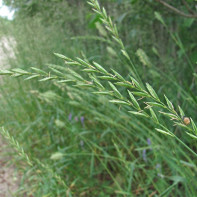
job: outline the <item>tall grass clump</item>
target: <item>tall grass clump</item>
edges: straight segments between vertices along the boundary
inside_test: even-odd
[[[1,102],[7,107],[1,110],[4,115],[0,122],[6,129],[2,128],[1,133],[16,150],[19,169],[21,163],[27,163],[23,168],[24,176],[17,195],[24,194],[38,196],[169,196],[196,196],[196,180],[197,164],[196,141],[197,137],[196,114],[195,110],[197,102],[191,91],[195,82],[195,75],[194,66],[189,58],[179,37],[168,30],[172,40],[183,52],[190,65],[189,72],[194,77],[192,81],[188,80],[184,83],[189,85],[189,91],[184,89],[174,77],[175,73],[161,72],[159,67],[154,66],[152,60],[142,48],[138,48],[136,52],[132,52],[125,42],[105,8],[101,7],[97,0],[91,0],[87,3],[92,7],[97,21],[96,28],[99,32],[99,36],[74,36],[70,39],[66,38],[67,46],[61,45],[62,33],[60,38],[53,29],[56,42],[49,38],[55,52],[53,57],[47,53],[51,52],[50,46],[40,46],[46,37],[40,38],[36,41],[32,38],[32,46],[36,48],[30,54],[31,46],[23,50],[22,46],[16,50],[18,67],[13,63],[10,69],[1,69],[0,74],[10,76],[14,79],[3,78],[7,85],[1,88],[4,98]],[[168,27],[161,15],[157,11],[154,16],[167,30]],[[152,48],[162,65],[166,63],[156,48]],[[78,48],[83,47],[84,38],[89,44],[85,43],[85,52],[78,52]],[[42,28],[38,34],[42,35],[46,33],[47,28]],[[35,18],[35,27],[39,27],[41,23]],[[147,76],[143,72],[152,73],[153,77]],[[101,52],[102,57],[98,58],[97,54]],[[55,51],[57,44],[61,46]],[[102,50],[108,51],[107,56]],[[119,62],[114,64],[114,58]],[[180,96],[175,95],[177,90]],[[72,47],[72,42],[77,45]],[[43,68],[42,63],[47,63]],[[23,28],[29,28],[28,24]],[[169,82],[171,86],[168,92]],[[24,78],[25,83],[20,78]],[[171,93],[174,88],[175,92]]]

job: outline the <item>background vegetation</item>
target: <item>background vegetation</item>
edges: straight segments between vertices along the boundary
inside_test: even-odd
[[[10,69],[19,68],[24,70],[14,70],[0,73],[12,75],[12,77],[4,77],[1,83],[0,122],[3,127],[2,134],[16,150],[16,154],[12,155],[12,162],[16,163],[17,169],[23,173],[18,191],[16,196],[97,196],[101,197],[116,196],[188,196],[193,197],[197,195],[197,155],[196,137],[197,133],[195,126],[197,103],[197,69],[196,65],[197,57],[196,49],[197,45],[196,10],[194,1],[165,1],[181,12],[181,14],[163,5],[162,1],[142,0],[101,0],[100,5],[105,8],[108,14],[116,25],[124,47],[115,40],[102,22],[102,15],[92,10],[86,1],[74,0],[39,1],[35,0],[27,1],[14,1],[4,0],[4,3],[16,9],[15,17],[13,21],[0,20],[0,35],[14,38],[16,45],[12,43],[16,58],[9,58],[8,62]],[[135,113],[128,113],[132,106],[124,106],[120,101],[116,104],[108,101],[118,97],[123,100],[129,98],[127,90],[134,91],[128,86],[113,86],[114,82],[108,83],[109,77],[99,78],[77,67],[64,65],[65,57],[63,61],[54,55],[54,52],[71,58],[67,64],[77,61],[81,66],[88,66],[83,62],[78,60],[74,57],[79,57],[92,65],[97,66],[93,61],[102,65],[100,72],[113,73],[111,69],[117,71],[124,79],[129,81],[131,76],[135,78],[144,90],[147,82],[152,86],[160,99],[169,109],[172,101],[175,110],[171,109],[173,113],[180,111],[179,119],[159,113],[162,109],[161,105],[146,102],[152,102],[153,97],[137,93],[131,97],[134,107],[138,108],[138,102],[142,109],[147,108],[154,109],[146,112],[150,117],[142,117]],[[68,83],[59,83],[57,79],[50,80],[42,78],[36,79],[41,76],[50,76],[68,77]],[[193,121],[191,125],[185,126],[180,118],[184,115],[190,117]],[[94,82],[95,86],[87,87],[81,86],[81,76],[87,81]],[[96,91],[104,86],[110,94],[104,95]],[[164,134],[165,130],[155,130],[158,126],[157,119],[163,127],[170,130]],[[28,71],[32,79],[24,81],[24,77],[17,77],[27,74],[23,71]],[[126,56],[122,51],[126,51],[131,58],[131,62]]]

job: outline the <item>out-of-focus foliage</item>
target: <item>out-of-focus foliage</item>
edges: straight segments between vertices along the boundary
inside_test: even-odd
[[[121,107],[108,102],[109,96],[94,95],[95,90],[73,85],[71,81],[67,84],[50,81],[44,81],[30,80],[12,79],[4,77],[1,89],[0,122],[21,145],[30,158],[37,158],[36,165],[28,168],[25,162],[16,156],[18,169],[25,171],[18,196],[66,196],[71,191],[72,196],[97,196],[101,197],[120,196],[152,196],[168,194],[172,196],[196,196],[196,158],[183,146],[172,138],[161,135],[154,130],[155,125],[151,120],[140,118],[132,114],[127,114],[127,107]],[[105,8],[117,26],[121,38],[143,82],[148,82],[156,91],[160,98],[164,99],[164,93],[168,97],[178,111],[179,104],[187,116],[192,117],[196,123],[197,91],[196,65],[197,57],[197,37],[196,18],[183,17],[155,0],[99,0],[101,6]],[[95,61],[99,63],[109,72],[112,67],[128,81],[131,68],[128,62],[122,54],[119,47],[106,30],[99,15],[92,11],[86,1],[78,0],[3,0],[7,4],[17,11],[13,21],[0,20],[0,35],[13,37],[17,43],[14,49],[16,58],[10,58],[8,62],[11,68],[19,68],[32,71],[30,67],[47,70],[47,64],[63,65],[66,75],[76,72],[85,78],[88,76],[73,66],[67,71],[61,60],[53,55],[54,51],[72,58],[79,57],[91,62]],[[196,141],[185,134],[184,130],[172,125],[171,121],[159,115],[159,120],[179,137],[193,150],[197,150]],[[172,1],[168,0],[167,3],[181,11],[188,14],[196,14],[195,2],[190,0],[184,1]],[[56,175],[59,175],[68,186],[65,195],[65,189]],[[101,80],[103,86],[110,86],[105,80]],[[124,87],[118,89],[125,96]],[[188,5],[188,9],[184,2]]]

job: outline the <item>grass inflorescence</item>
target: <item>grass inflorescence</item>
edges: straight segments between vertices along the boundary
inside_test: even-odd
[[[35,26],[42,29],[35,33],[44,36],[37,40],[30,39],[29,44],[34,47],[35,51],[30,50],[27,45],[22,46],[24,42],[21,37],[17,37],[17,30],[15,37],[18,44],[16,51],[16,61],[10,60],[11,68],[1,69],[0,72],[6,85],[1,88],[3,97],[2,102],[6,107],[1,109],[4,115],[0,123],[7,129],[2,129],[1,133],[14,148],[18,154],[14,158],[20,158],[16,165],[20,166],[21,161],[27,164],[28,173],[22,179],[27,181],[22,183],[18,192],[19,196],[24,193],[37,196],[144,196],[193,196],[197,195],[195,182],[197,169],[196,159],[197,155],[196,150],[197,130],[195,113],[196,101],[192,93],[186,90],[180,85],[180,80],[176,79],[174,73],[160,72],[158,67],[154,66],[156,59],[149,57],[148,52],[140,46],[135,50],[127,45],[127,35],[121,39],[121,30],[112,20],[115,16],[111,17],[106,10],[111,9],[104,3],[108,9],[101,7],[97,0],[91,0],[87,3],[92,7],[94,15],[92,21],[95,21],[95,28],[99,30],[99,36],[86,35],[73,36],[74,32],[65,39],[63,35],[57,36],[54,30],[49,34],[56,39],[48,39],[52,46],[41,45],[46,42],[44,35],[51,30],[41,26],[35,15]],[[193,81],[187,80],[191,91],[195,83],[195,73],[193,66],[179,37],[169,30],[165,21],[159,13],[155,11],[155,17],[166,29],[172,39],[169,43],[174,46],[178,46],[188,62]],[[157,56],[157,65],[163,64],[160,69],[165,70],[165,59],[154,46],[153,51]],[[46,54],[47,51],[56,51],[53,56]],[[75,19],[71,18],[71,32],[74,28],[72,24]],[[62,23],[56,23],[53,27],[61,27]],[[84,48],[86,52],[79,52],[79,48]],[[28,33],[29,23],[24,27]],[[118,20],[123,20],[127,13]],[[80,7],[86,11],[90,8]],[[123,8],[128,5],[125,1]],[[66,41],[61,44],[61,39]],[[36,51],[37,46],[41,47]],[[24,166],[21,170],[25,171]],[[20,68],[16,66],[21,64]],[[84,43],[85,39],[88,43]],[[151,74],[152,78],[147,73]]]

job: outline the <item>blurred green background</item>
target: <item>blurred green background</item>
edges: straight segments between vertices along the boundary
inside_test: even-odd
[[[1,90],[0,109],[0,124],[18,141],[30,158],[36,158],[58,174],[68,185],[70,193],[63,187],[45,169],[39,166],[29,167],[23,159],[17,153],[11,156],[18,170],[23,173],[16,196],[26,196],[45,197],[50,196],[103,197],[126,196],[192,196],[197,196],[197,160],[188,150],[173,138],[156,132],[153,122],[127,113],[125,109],[108,102],[107,96],[93,95],[91,89],[83,89],[69,85],[60,85],[54,82],[38,82],[37,80],[25,81],[21,78],[3,77],[0,86]],[[197,38],[196,17],[186,17],[178,14],[157,1],[151,0],[100,0],[100,5],[105,8],[117,27],[121,38],[138,71],[143,83],[147,82],[153,86],[159,96],[167,95],[176,108],[179,104],[186,114],[197,122],[197,79],[195,74],[197,70]],[[108,34],[98,15],[93,11],[86,1],[78,0],[30,0],[26,1],[16,0],[3,0],[5,4],[15,9],[14,19],[10,21],[0,17],[0,38],[11,38],[9,44],[14,51],[14,57],[9,57],[5,65],[1,65],[12,68],[21,68],[27,70],[31,67],[45,69],[48,63],[63,65],[63,62],[53,55],[54,51],[72,58],[79,57],[98,62],[107,70],[113,68],[126,78],[130,70],[129,66],[122,56],[120,49]],[[162,122],[193,150],[197,152],[196,140],[185,134],[184,130],[174,126],[170,120],[159,117]],[[196,2],[191,0],[179,1],[164,1],[182,12],[196,16]],[[4,53],[9,55],[10,51],[4,48]],[[124,87],[121,91],[124,95]]]

